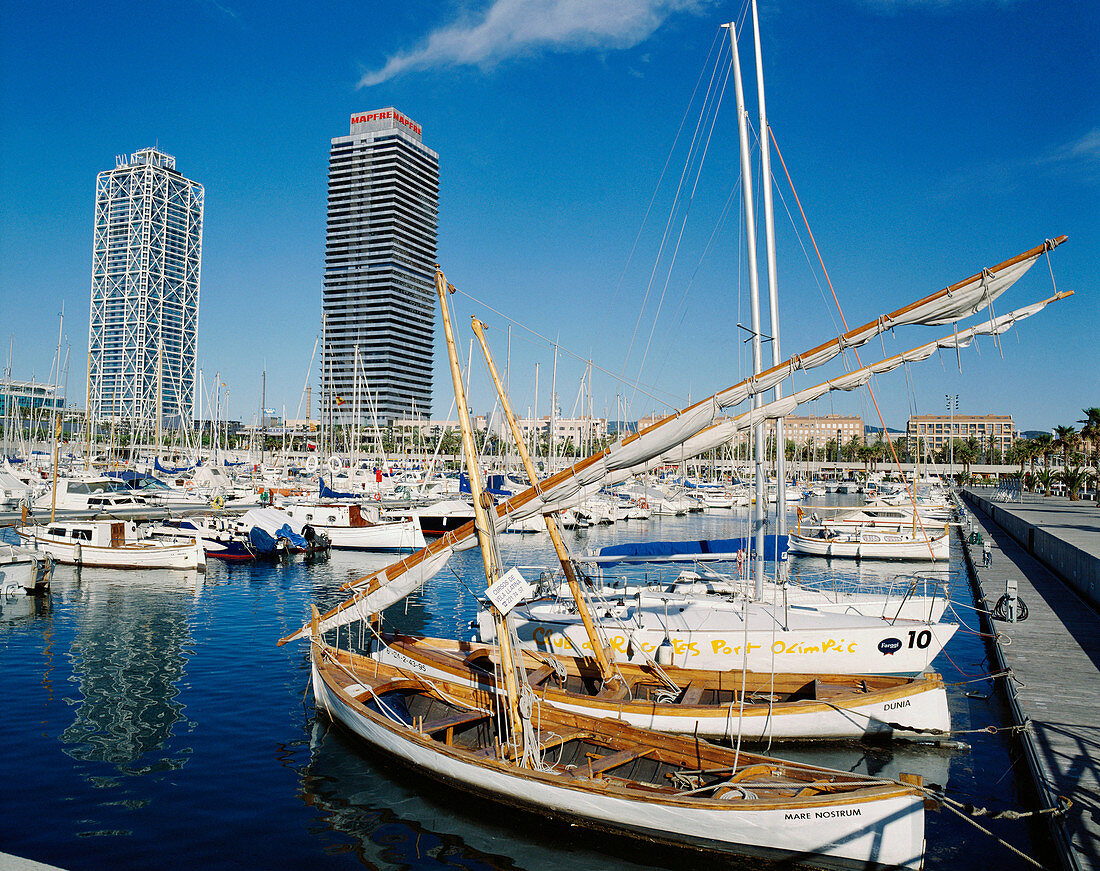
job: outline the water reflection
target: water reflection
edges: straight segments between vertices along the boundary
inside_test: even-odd
[[[21,587],[14,590],[6,590],[0,593],[0,624],[33,619],[49,612],[51,602],[49,592],[42,595],[28,595]]]
[[[180,768],[186,763],[191,750],[170,754],[162,753],[176,725],[184,719],[182,706],[177,700],[187,661],[185,649],[191,641],[190,618],[194,601],[202,592],[202,576],[195,572],[128,572],[86,569],[54,590],[68,602],[79,606],[84,616],[71,641],[69,653],[73,680],[81,692],[73,721],[59,736],[65,753],[78,761],[107,763],[123,775],[139,775]]]
[[[607,871],[644,871],[648,869],[695,869],[702,866],[698,854],[549,821],[543,817],[512,810],[443,786],[374,753],[320,715],[310,726],[310,761],[301,775],[301,799],[317,811],[327,831],[341,836],[337,844],[328,846],[326,853],[353,851],[363,866],[374,869],[538,869],[542,871],[574,871],[579,868],[598,868]],[[763,871],[775,866],[765,862],[711,854],[704,859],[706,868]]]

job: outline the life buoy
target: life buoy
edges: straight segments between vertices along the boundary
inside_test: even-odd
[[[225,503],[223,497],[219,495],[215,497],[212,501],[212,505],[214,509],[219,510],[223,509]]]
[[[376,492],[373,497],[374,501],[379,502],[381,501],[381,494],[378,492]]]
[[[316,471],[318,467],[318,461],[316,456],[311,456],[306,459],[305,466],[306,470],[311,473]]]
[[[336,473],[342,470],[344,466],[343,462],[340,456],[336,455],[331,455],[327,462],[327,466],[331,472]]]
[[[644,498],[638,499],[638,507],[644,510],[648,509],[648,501]]]

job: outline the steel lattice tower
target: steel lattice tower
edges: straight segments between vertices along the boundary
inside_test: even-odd
[[[152,147],[116,159],[116,167],[97,176],[89,336],[88,410],[92,420],[113,420],[130,423],[137,431],[157,428],[158,385],[162,420],[191,426],[194,397],[204,189],[175,170],[175,158]]]
[[[332,138],[329,167],[326,254],[322,305],[324,341],[322,372],[324,413],[337,423],[372,422],[389,422],[431,409],[435,305],[434,277],[437,243],[439,155],[422,144],[420,126],[393,108],[351,115],[350,135]]]

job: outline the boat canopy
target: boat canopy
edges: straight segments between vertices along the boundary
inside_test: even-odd
[[[160,463],[159,458],[154,458],[154,466],[155,470],[167,475],[176,475],[188,472],[200,465],[201,465],[201,457],[195,464],[176,468],[165,467]]]
[[[595,557],[586,557],[584,561],[612,565],[622,562],[673,562],[728,561],[736,560],[738,551],[742,551],[747,559],[752,559],[754,550],[754,537],[742,537],[716,540],[639,542],[602,547]],[[765,535],[764,554],[765,560],[785,559],[788,546],[788,536]]]
[[[330,499],[353,499],[357,500],[361,498],[361,494],[338,491],[326,485],[325,480],[322,475],[319,479],[319,499],[323,500]]]

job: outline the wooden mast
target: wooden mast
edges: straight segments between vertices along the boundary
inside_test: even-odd
[[[436,289],[440,304],[459,421],[462,435],[462,443],[473,502],[475,521],[487,584],[492,585],[501,574],[493,539],[494,529],[487,510],[492,507],[491,496],[483,491],[468,409],[446,297],[447,291],[454,292],[453,286],[447,284],[441,268],[436,266]],[[509,736],[521,750],[519,758],[526,759],[527,755],[522,753],[524,736],[519,710],[519,699],[511,637],[506,617],[495,605],[489,604],[496,626],[496,637],[500,648]]]
[[[605,685],[619,680],[610,663],[607,654],[588,609],[586,600],[577,579],[574,567],[562,538],[555,518],[550,514],[542,515],[580,615]],[[537,495],[542,496],[537,474],[492,358],[484,336],[485,325],[475,317],[471,319],[472,329],[479,341],[500,401],[529,480]]]

